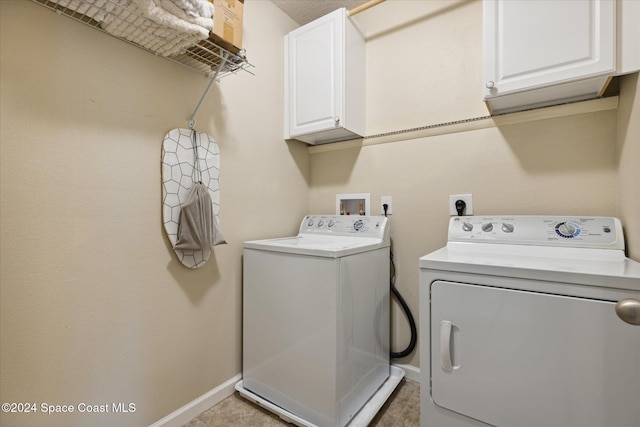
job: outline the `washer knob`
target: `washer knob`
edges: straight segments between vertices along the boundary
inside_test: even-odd
[[[565,222],[558,225],[557,228],[558,233],[563,237],[573,237],[576,232],[576,228],[571,224],[567,222]]]
[[[473,224],[472,224],[468,222],[464,222],[462,226],[462,228],[463,230],[468,232],[473,230]]]
[[[514,225],[509,223],[503,223],[501,228],[503,232],[508,233],[512,233],[514,230]]]
[[[335,224],[335,223],[331,218],[328,223],[328,227],[330,228],[334,226]]]
[[[308,224],[307,222],[308,227],[310,227],[314,225],[314,221],[313,218],[309,218]]]
[[[493,230],[493,224],[489,222],[482,225],[482,230],[486,232],[489,232]]]
[[[323,220],[319,220],[318,225],[318,227],[322,227],[324,225],[324,221]]]

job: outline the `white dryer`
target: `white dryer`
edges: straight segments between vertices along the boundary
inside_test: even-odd
[[[480,216],[451,218],[447,246],[420,258],[421,427],[474,427],[490,425],[500,427],[637,427],[640,417],[640,264],[625,257],[622,228],[618,219],[604,217]]]
[[[314,215],[303,218],[298,236],[244,242],[243,289],[243,380],[236,385],[242,396],[264,406],[288,421],[303,426],[366,426],[405,374],[401,369],[390,367],[389,319],[389,270],[390,256],[389,225],[385,217]]]

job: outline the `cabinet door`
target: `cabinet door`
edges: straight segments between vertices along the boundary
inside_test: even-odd
[[[637,426],[640,418],[640,366],[638,358],[640,351],[640,327],[625,323],[616,316],[614,302],[438,281],[431,287],[431,397],[437,405],[499,427],[568,427]]]
[[[498,96],[502,94],[541,87],[613,73],[615,68],[615,0],[556,0],[552,1],[524,0],[485,0],[483,7],[484,19],[484,59],[485,97]]]
[[[344,22],[340,9],[289,33],[288,39],[288,55],[286,67],[288,67],[288,94],[290,137],[335,128],[343,113],[342,109],[343,77],[343,58]]]

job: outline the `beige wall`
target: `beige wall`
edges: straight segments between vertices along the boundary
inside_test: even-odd
[[[618,132],[617,136],[618,146],[620,210],[620,218],[624,226],[628,252],[628,256],[640,262],[640,80],[637,74],[622,77],[621,92],[618,116]]]
[[[311,157],[310,212],[334,212],[336,193],[371,192],[374,215],[379,213],[380,195],[393,196],[391,232],[397,266],[397,286],[418,318],[418,258],[444,245],[449,216],[448,195],[473,193],[474,214],[510,214],[621,215],[619,199],[638,199],[638,136],[627,135],[620,161],[616,149],[617,111],[611,110],[566,117],[334,151],[315,150]],[[387,2],[355,17],[367,34],[367,135],[488,115],[482,100],[481,2]],[[393,347],[397,352],[409,342],[408,328],[398,306],[394,304],[392,320]],[[636,203],[623,208],[630,239],[629,246],[640,246],[640,238],[637,234],[638,208]],[[419,366],[419,355],[417,351],[401,362]],[[630,80],[623,90],[630,92],[635,82]],[[624,164],[625,174],[619,177],[619,163]],[[630,108],[633,98],[623,102]],[[636,115],[638,102],[635,94]]]
[[[0,400],[58,403],[135,402],[137,411],[126,416],[84,416],[0,415],[1,425],[145,425],[157,420],[241,372],[241,245],[244,240],[294,234],[302,214],[335,211],[335,193],[370,192],[376,208],[382,195],[393,195],[392,236],[397,267],[397,285],[418,317],[418,257],[445,245],[449,194],[472,193],[477,214],[560,214],[619,215],[624,220],[631,257],[640,260],[640,205],[638,198],[640,139],[638,76],[623,79],[619,111],[607,111],[309,155],[305,144],[282,141],[282,36],[297,26],[268,1],[246,1],[244,41],[256,74],[225,77],[210,93],[197,118],[197,128],[215,137],[221,149],[221,226],[229,245],[216,247],[213,258],[200,270],[190,271],[178,264],[162,231],[160,195],[160,145],[166,131],[184,126],[207,84],[206,78],[25,1],[0,1],[1,108],[0,211]],[[372,134],[486,115],[481,88],[481,2],[388,1],[356,17],[367,34],[367,134]],[[407,326],[394,305],[393,348],[398,350],[408,342]],[[402,362],[419,365],[418,351]]]
[[[243,240],[295,233],[300,217],[307,213],[308,154],[302,145],[282,143],[282,37],[296,25],[269,2],[248,0],[245,6],[245,45],[256,76],[243,73],[225,78],[212,90],[198,114],[196,128],[215,137],[221,150],[221,226],[229,245],[216,247],[208,263],[199,270],[188,270],[177,261],[161,226],[160,146],[167,130],[187,126],[186,117],[193,111],[208,82],[204,76],[115,39],[27,1],[1,1],[0,5],[1,105],[0,223],[1,343],[0,393],[2,402],[30,402],[56,404],[131,402],[137,405],[135,414],[0,415],[1,426],[140,426],[150,424],[241,372],[241,249]]]

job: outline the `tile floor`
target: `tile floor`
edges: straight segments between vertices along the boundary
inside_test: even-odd
[[[275,415],[244,399],[236,392],[231,396],[201,414],[182,427],[221,427],[225,426],[246,427],[273,427],[290,425]],[[419,427],[419,384],[409,380],[403,379],[380,411],[369,426],[382,427]]]

